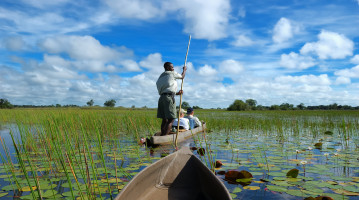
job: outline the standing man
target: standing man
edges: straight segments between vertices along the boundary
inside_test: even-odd
[[[158,100],[157,118],[162,118],[161,129],[161,135],[165,135],[169,134],[170,130],[171,130],[172,124],[177,115],[176,114],[176,107],[174,95],[180,95],[184,93],[181,89],[176,94],[177,88],[177,83],[176,79],[184,79],[187,68],[184,65],[182,74],[175,72],[172,62],[165,62],[164,65],[165,72],[161,74],[156,83],[159,95],[160,95],[159,102]]]

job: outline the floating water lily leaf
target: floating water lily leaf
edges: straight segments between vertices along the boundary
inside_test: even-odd
[[[359,196],[359,193],[355,192],[345,191],[347,190],[341,189],[333,189],[333,190],[335,193],[349,196]]]
[[[261,188],[257,186],[244,186],[243,189],[255,190],[259,190]]]
[[[343,189],[351,192],[359,192],[359,188],[349,185],[350,186],[344,186]]]
[[[279,186],[292,186],[294,185],[287,183],[289,182],[283,181],[278,181],[275,180],[271,181],[271,183]]]
[[[305,197],[306,195],[306,194],[299,190],[289,190],[287,191],[286,192],[286,193],[291,195],[301,197]]]
[[[57,194],[58,194],[56,190],[47,190],[46,192],[42,192],[42,197],[48,198],[53,197]]]
[[[15,190],[18,189],[16,185],[12,184],[14,185],[9,185],[2,187],[2,190],[7,191],[13,191],[15,188]]]
[[[72,192],[70,191],[66,192],[62,192],[64,193],[60,194],[66,197],[72,197]],[[79,195],[79,191],[73,191],[74,195],[74,196],[78,196]]]
[[[245,178],[241,179],[236,179],[236,182],[247,183],[252,181],[252,178]]]
[[[238,193],[242,192],[242,189],[240,187],[236,187],[232,192],[233,193]]]
[[[279,172],[269,172],[268,175],[273,176],[281,176],[285,177],[287,175],[285,173]]]
[[[230,193],[230,197],[231,195],[232,199],[234,199],[238,196],[236,194],[232,193]]]
[[[296,178],[297,178],[299,171],[298,169],[292,169],[288,171],[286,175],[287,177]]]
[[[280,192],[284,192],[288,191],[288,189],[284,187],[273,185],[267,185],[267,188],[272,191]]]
[[[33,186],[30,188],[29,186],[24,186],[26,187],[22,187],[21,190],[25,192],[31,191],[31,190],[32,187],[32,190],[36,190],[38,188],[35,186]]]
[[[6,192],[4,193],[0,193],[0,197],[3,197],[9,194]]]
[[[352,179],[353,178],[338,176],[330,176],[331,179],[339,181],[351,181]]]
[[[252,175],[255,176],[259,175],[263,175],[263,172],[251,172]]]
[[[350,199],[346,196],[340,195],[341,194],[329,193],[323,193],[322,196],[327,196],[332,198],[336,200],[338,199],[341,200],[346,200]]]

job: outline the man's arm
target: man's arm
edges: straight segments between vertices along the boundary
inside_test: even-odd
[[[181,75],[183,80],[185,77],[186,72],[187,68],[185,65],[183,68],[183,71]]]

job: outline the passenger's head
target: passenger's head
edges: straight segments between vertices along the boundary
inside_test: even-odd
[[[192,107],[189,107],[187,110],[187,115],[193,115],[194,111]]]
[[[165,71],[174,71],[174,68],[172,63],[170,62],[166,62],[165,61],[164,66]]]
[[[184,116],[186,112],[185,110],[181,108],[180,112],[179,110],[180,116],[180,118],[184,117]]]

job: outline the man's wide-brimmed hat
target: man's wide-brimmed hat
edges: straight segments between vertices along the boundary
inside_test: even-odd
[[[191,114],[193,112],[193,108],[191,107],[190,106],[187,110],[187,114]]]

